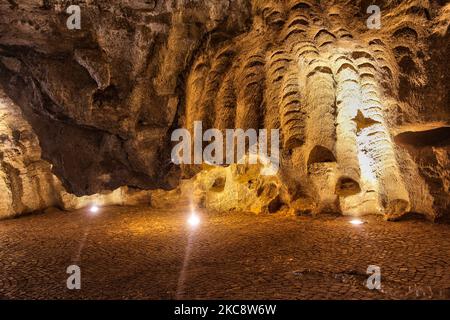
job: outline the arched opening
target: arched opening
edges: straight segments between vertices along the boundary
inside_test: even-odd
[[[319,163],[336,162],[336,159],[333,153],[328,149],[322,146],[315,146],[311,151],[308,160],[308,166],[312,164]]]
[[[344,197],[353,195],[358,194],[361,190],[359,183],[352,179],[348,177],[341,177],[338,181],[337,185],[336,186],[336,194],[340,196],[344,196]]]

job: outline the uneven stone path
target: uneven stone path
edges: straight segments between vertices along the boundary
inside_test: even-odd
[[[0,299],[173,299],[360,299],[450,299],[450,225],[434,225],[428,222],[412,220],[399,223],[387,223],[375,217],[367,218],[368,223],[360,226],[351,225],[348,218],[327,216],[316,218],[242,214],[203,216],[201,225],[194,232],[185,224],[189,213],[183,206],[164,211],[151,209],[110,207],[101,209],[96,217],[84,210],[68,213],[56,212],[0,222]],[[81,267],[82,288],[78,292],[66,289],[66,268],[74,263]],[[370,291],[365,286],[368,265],[380,266],[382,274],[382,291]]]

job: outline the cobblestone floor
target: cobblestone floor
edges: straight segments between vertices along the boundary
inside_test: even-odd
[[[415,220],[398,223],[388,223],[374,217],[367,219],[369,223],[359,226],[350,226],[348,218],[327,216],[316,218],[241,214],[204,216],[200,227],[194,233],[186,225],[186,209],[174,208],[168,211],[133,208],[103,208],[97,216],[92,216],[86,211],[68,213],[56,212],[0,222],[0,299],[89,299],[285,299],[450,299],[450,225],[437,225]],[[378,265],[382,272],[382,291],[372,291],[364,287],[368,265]],[[78,292],[66,289],[66,267],[74,263],[81,267],[82,287]]]

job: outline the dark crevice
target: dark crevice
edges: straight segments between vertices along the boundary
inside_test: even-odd
[[[310,153],[308,161],[308,165],[319,163],[336,162],[336,159],[333,153],[328,149],[324,147],[320,146],[315,146],[311,152]]]
[[[398,135],[394,138],[396,143],[400,145],[411,146],[418,148],[429,147],[441,147],[450,146],[450,126],[446,126],[438,128],[424,131],[419,131],[413,132],[411,131],[402,133]]]
[[[348,177],[341,177],[338,182],[336,186],[336,194],[344,197],[353,195],[358,194],[361,190],[359,183],[352,179]]]

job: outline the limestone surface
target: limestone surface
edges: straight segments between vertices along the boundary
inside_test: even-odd
[[[231,174],[233,168],[217,168],[210,171],[174,165],[171,160],[171,133],[178,128],[191,129],[195,121],[202,121],[204,128],[281,129],[281,169],[275,178],[278,190],[284,190],[275,207],[285,207],[302,212],[335,212],[352,215],[376,213],[395,220],[409,213],[420,213],[433,220],[448,216],[450,211],[449,168],[450,141],[449,1],[415,0],[329,0],[174,0],[168,1],[120,0],[11,0],[0,2],[0,81],[6,95],[18,106],[38,139],[28,140],[7,128],[0,174],[0,185],[4,199],[0,207],[5,212],[21,212],[53,204],[50,169],[68,193],[78,197],[98,195],[127,186],[133,190],[172,190],[199,171],[205,181],[212,181],[217,172]],[[73,4],[81,6],[81,29],[68,30],[66,8]],[[381,25],[376,29],[368,28],[369,5],[377,5],[381,11]],[[245,192],[248,185],[248,181],[227,185],[232,179],[214,181],[212,188],[237,188]],[[236,206],[236,198],[221,199],[218,192],[210,200],[226,209]],[[261,211],[270,203],[269,197],[261,202]],[[9,178],[19,176],[22,187]],[[27,182],[27,176],[40,176]],[[20,200],[25,191],[27,200]]]
[[[0,219],[7,218],[38,211],[43,211],[50,207],[58,207],[65,210],[74,210],[94,205],[102,206],[117,205],[151,205],[151,192],[124,187],[119,188],[113,191],[105,191],[100,194],[79,197],[66,191],[59,180],[52,172],[52,165],[41,158],[41,151],[38,139],[31,127],[24,119],[20,108],[9,98],[5,94],[0,88],[0,138],[1,142],[0,149]]]

